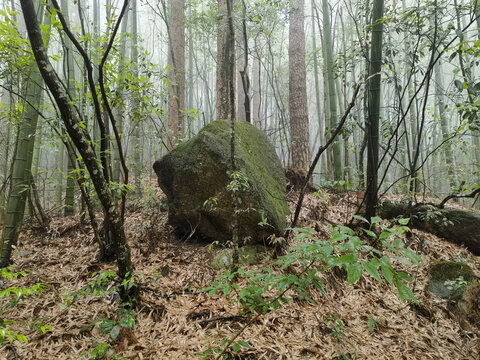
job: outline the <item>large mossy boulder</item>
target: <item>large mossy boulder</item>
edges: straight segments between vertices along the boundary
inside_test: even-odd
[[[225,242],[231,239],[232,221],[232,193],[227,191],[227,186],[230,182],[231,163],[230,150],[230,122],[223,120],[216,120],[204,127],[195,137],[179,145],[169,153],[154,163],[153,167],[158,177],[159,186],[167,196],[169,212],[169,222],[181,233],[189,234],[193,231],[205,239]],[[239,207],[239,239],[243,242],[263,243],[272,234],[278,234],[283,231],[289,210],[286,200],[286,181],[282,166],[274,148],[263,133],[247,122],[242,121],[235,124],[235,151],[237,168],[247,177],[249,188],[241,196],[241,203]],[[265,218],[267,224],[259,225]]]

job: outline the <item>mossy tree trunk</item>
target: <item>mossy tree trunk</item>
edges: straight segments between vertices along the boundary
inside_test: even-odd
[[[411,220],[409,226],[418,229],[429,232],[443,238],[448,241],[460,245],[464,245],[474,254],[480,256],[480,213],[475,211],[467,211],[455,209],[443,209],[430,205],[425,205],[411,208],[405,203],[393,203],[385,200],[379,208],[379,215],[383,218],[389,219],[400,216],[409,217]]]

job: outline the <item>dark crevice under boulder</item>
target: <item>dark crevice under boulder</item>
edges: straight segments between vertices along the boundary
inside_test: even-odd
[[[230,122],[222,120],[212,121],[193,138],[179,145],[169,153],[154,163],[153,167],[158,177],[159,186],[167,196],[169,212],[169,221],[180,233],[189,234],[193,231],[202,238],[224,242],[231,240],[232,218],[232,195],[226,189],[230,181],[229,176],[231,170],[230,149]],[[282,166],[274,148],[263,133],[247,122],[236,122],[236,161],[238,169],[248,178],[249,189],[242,195],[239,217],[239,239],[243,242],[263,243],[272,234],[279,234],[284,230],[286,217],[289,211],[286,199],[286,181]],[[269,225],[258,225],[264,218]]]

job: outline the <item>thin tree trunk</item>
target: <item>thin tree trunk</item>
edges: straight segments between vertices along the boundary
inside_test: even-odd
[[[367,171],[366,204],[366,218],[370,220],[371,217],[375,216],[378,199],[378,170],[379,148],[379,129],[380,107],[380,90],[381,76],[382,54],[383,21],[382,21],[384,10],[384,0],[374,0],[372,14],[372,39],[369,76],[368,93],[367,145]]]
[[[64,49],[65,55],[64,57],[65,75],[67,87],[67,92],[72,99],[75,99],[75,72],[73,54],[73,45],[68,37],[64,39]],[[72,215],[74,211],[75,176],[73,171],[75,168],[69,157],[67,157],[67,176],[64,209],[64,216]],[[69,23],[69,0],[61,0],[61,6],[66,22]]]
[[[133,137],[132,141],[134,166],[135,190],[136,195],[140,200],[142,191],[141,184],[141,158],[140,154],[141,150],[140,141],[140,116],[140,90],[138,89],[133,95],[132,103],[133,125]],[[132,39],[131,60],[133,64],[133,74],[134,78],[138,78],[138,33],[137,24],[138,20],[137,13],[137,1],[132,1],[132,10],[131,14],[132,18]]]
[[[334,66],[332,32],[328,0],[322,0],[323,26],[323,40],[326,66],[327,80],[328,105],[329,109],[328,113],[329,119],[329,132],[336,128],[337,122],[337,104],[335,84],[334,73]],[[337,138],[332,147],[333,154],[334,180],[342,180],[343,176],[342,172],[341,149],[341,145],[339,139]]]
[[[128,19],[128,13],[126,13],[122,21],[121,28],[119,52],[119,59],[118,72],[120,76],[124,73],[125,69],[125,62],[127,61],[126,50],[127,33]],[[115,117],[117,120],[117,128],[119,133],[123,136],[123,128],[125,112],[124,111],[125,107],[124,98],[124,90],[121,85],[117,90],[118,103],[115,109]],[[116,183],[120,183],[121,162],[120,157],[118,146],[114,146],[114,153],[112,175],[112,181]]]

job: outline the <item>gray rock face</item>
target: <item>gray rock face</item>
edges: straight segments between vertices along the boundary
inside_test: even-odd
[[[188,141],[179,145],[169,153],[154,163],[153,167],[158,177],[159,185],[167,196],[169,211],[169,221],[180,232],[188,234],[195,229],[196,233],[207,239],[223,242],[231,240],[232,218],[232,193],[226,190],[230,180],[230,122],[222,120],[217,120],[207,125],[194,137]],[[236,122],[236,161],[238,169],[248,178],[248,189],[242,194],[239,209],[239,239],[245,242],[262,243],[272,234],[278,234],[284,230],[286,216],[289,212],[286,200],[286,181],[282,166],[274,148],[263,133],[247,122]],[[265,218],[268,225],[258,225]]]

